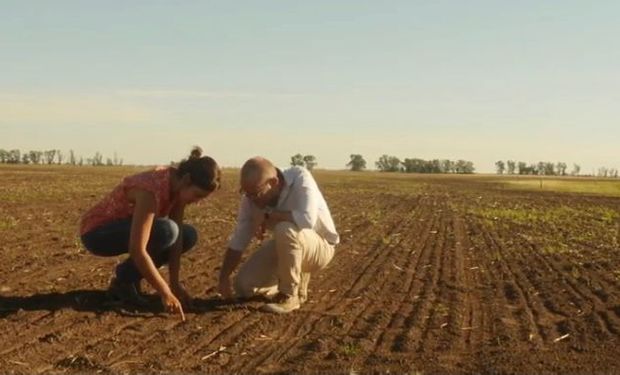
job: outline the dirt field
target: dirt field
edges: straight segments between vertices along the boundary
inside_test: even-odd
[[[512,190],[487,178],[315,172],[343,238],[332,264],[321,274],[312,276],[309,302],[298,311],[282,317],[256,311],[262,303],[224,304],[216,297],[214,289],[219,265],[236,215],[238,200],[236,171],[226,171],[225,187],[213,198],[187,211],[187,221],[196,225],[201,236],[197,247],[183,261],[182,275],[189,291],[196,297],[196,305],[185,323],[161,313],[156,296],[152,308],[139,311],[106,303],[104,292],[115,264],[123,258],[98,258],[83,251],[76,234],[79,215],[133,169],[29,167],[0,167],[0,371],[6,373],[138,372],[143,373],[173,372],[254,373],[274,372],[385,373],[620,373],[620,198],[568,193]]]

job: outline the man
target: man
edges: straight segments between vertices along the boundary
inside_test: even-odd
[[[295,167],[280,171],[267,158],[255,157],[246,161],[241,170],[241,189],[243,193],[236,227],[229,243],[220,272],[219,283],[219,292],[225,298],[231,298],[233,286],[237,297],[249,297],[259,294],[274,298],[262,310],[277,313],[287,313],[297,309],[307,300],[307,291],[310,275],[326,267],[334,255],[334,247],[340,240],[328,207],[312,175],[304,168]],[[242,252],[246,249],[254,234],[262,241],[266,230],[273,231],[273,238],[263,242],[260,246],[241,267],[232,284],[231,275],[240,263]]]

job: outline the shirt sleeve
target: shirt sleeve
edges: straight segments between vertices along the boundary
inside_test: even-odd
[[[243,197],[240,204],[236,227],[230,240],[228,247],[233,250],[243,252],[247,247],[252,239],[254,227],[251,203],[247,197]]]
[[[294,204],[291,210],[291,213],[296,225],[301,229],[314,229],[318,216],[318,209],[320,193],[317,185],[312,176],[306,171],[305,171],[298,176],[292,185],[291,193]]]

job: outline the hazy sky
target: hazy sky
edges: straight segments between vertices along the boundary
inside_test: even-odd
[[[381,154],[406,157],[464,159],[473,161],[479,172],[490,172],[496,160],[548,161],[578,163],[586,174],[601,166],[620,168],[620,29],[618,1],[475,1],[414,1],[266,1],[0,1],[0,148],[21,150],[72,149],[87,158],[99,150],[106,158],[116,152],[128,163],[157,164],[184,158],[195,143],[225,166],[239,166],[246,158],[260,154],[285,167],[294,153],[314,154],[322,168],[344,168],[351,153],[361,153],[372,167]]]

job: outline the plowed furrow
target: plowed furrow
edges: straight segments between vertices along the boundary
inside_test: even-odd
[[[558,336],[552,329],[552,324],[556,319],[544,307],[537,295],[537,291],[530,283],[528,279],[519,272],[514,263],[515,255],[502,246],[494,232],[484,231],[485,238],[489,247],[501,255],[499,264],[504,280],[504,293],[506,297],[512,304],[515,307],[513,315],[515,323],[519,325],[519,339],[525,341],[531,341],[535,343],[543,342],[547,340],[551,340]],[[503,323],[511,324],[513,322],[508,321]]]
[[[393,311],[387,306],[398,306],[392,295],[382,292],[386,290],[392,290],[405,298],[410,295],[407,285],[408,280],[403,284],[403,277],[407,280],[413,279],[412,269],[406,265],[417,259],[418,236],[420,232],[412,228],[420,225],[418,219],[425,216],[426,208],[422,209],[416,206],[416,211],[405,220],[399,223],[390,230],[392,240],[386,244],[381,242],[373,251],[370,263],[384,277],[371,279],[358,278],[349,289],[344,292],[344,296],[356,295],[350,291],[356,289],[364,292],[352,298],[342,298],[342,294],[319,301],[319,305],[329,306],[323,314],[319,313],[319,319],[306,326],[312,326],[309,337],[304,341],[316,342],[322,338],[311,332],[323,332],[335,329],[334,324],[345,332],[341,337],[362,338],[367,342],[380,334],[381,328],[388,324],[388,314],[382,311]],[[308,354],[303,352],[294,358],[303,357]],[[421,225],[428,226],[429,222],[425,221]],[[337,276],[342,278],[342,273]],[[371,332],[377,332],[376,336]]]

